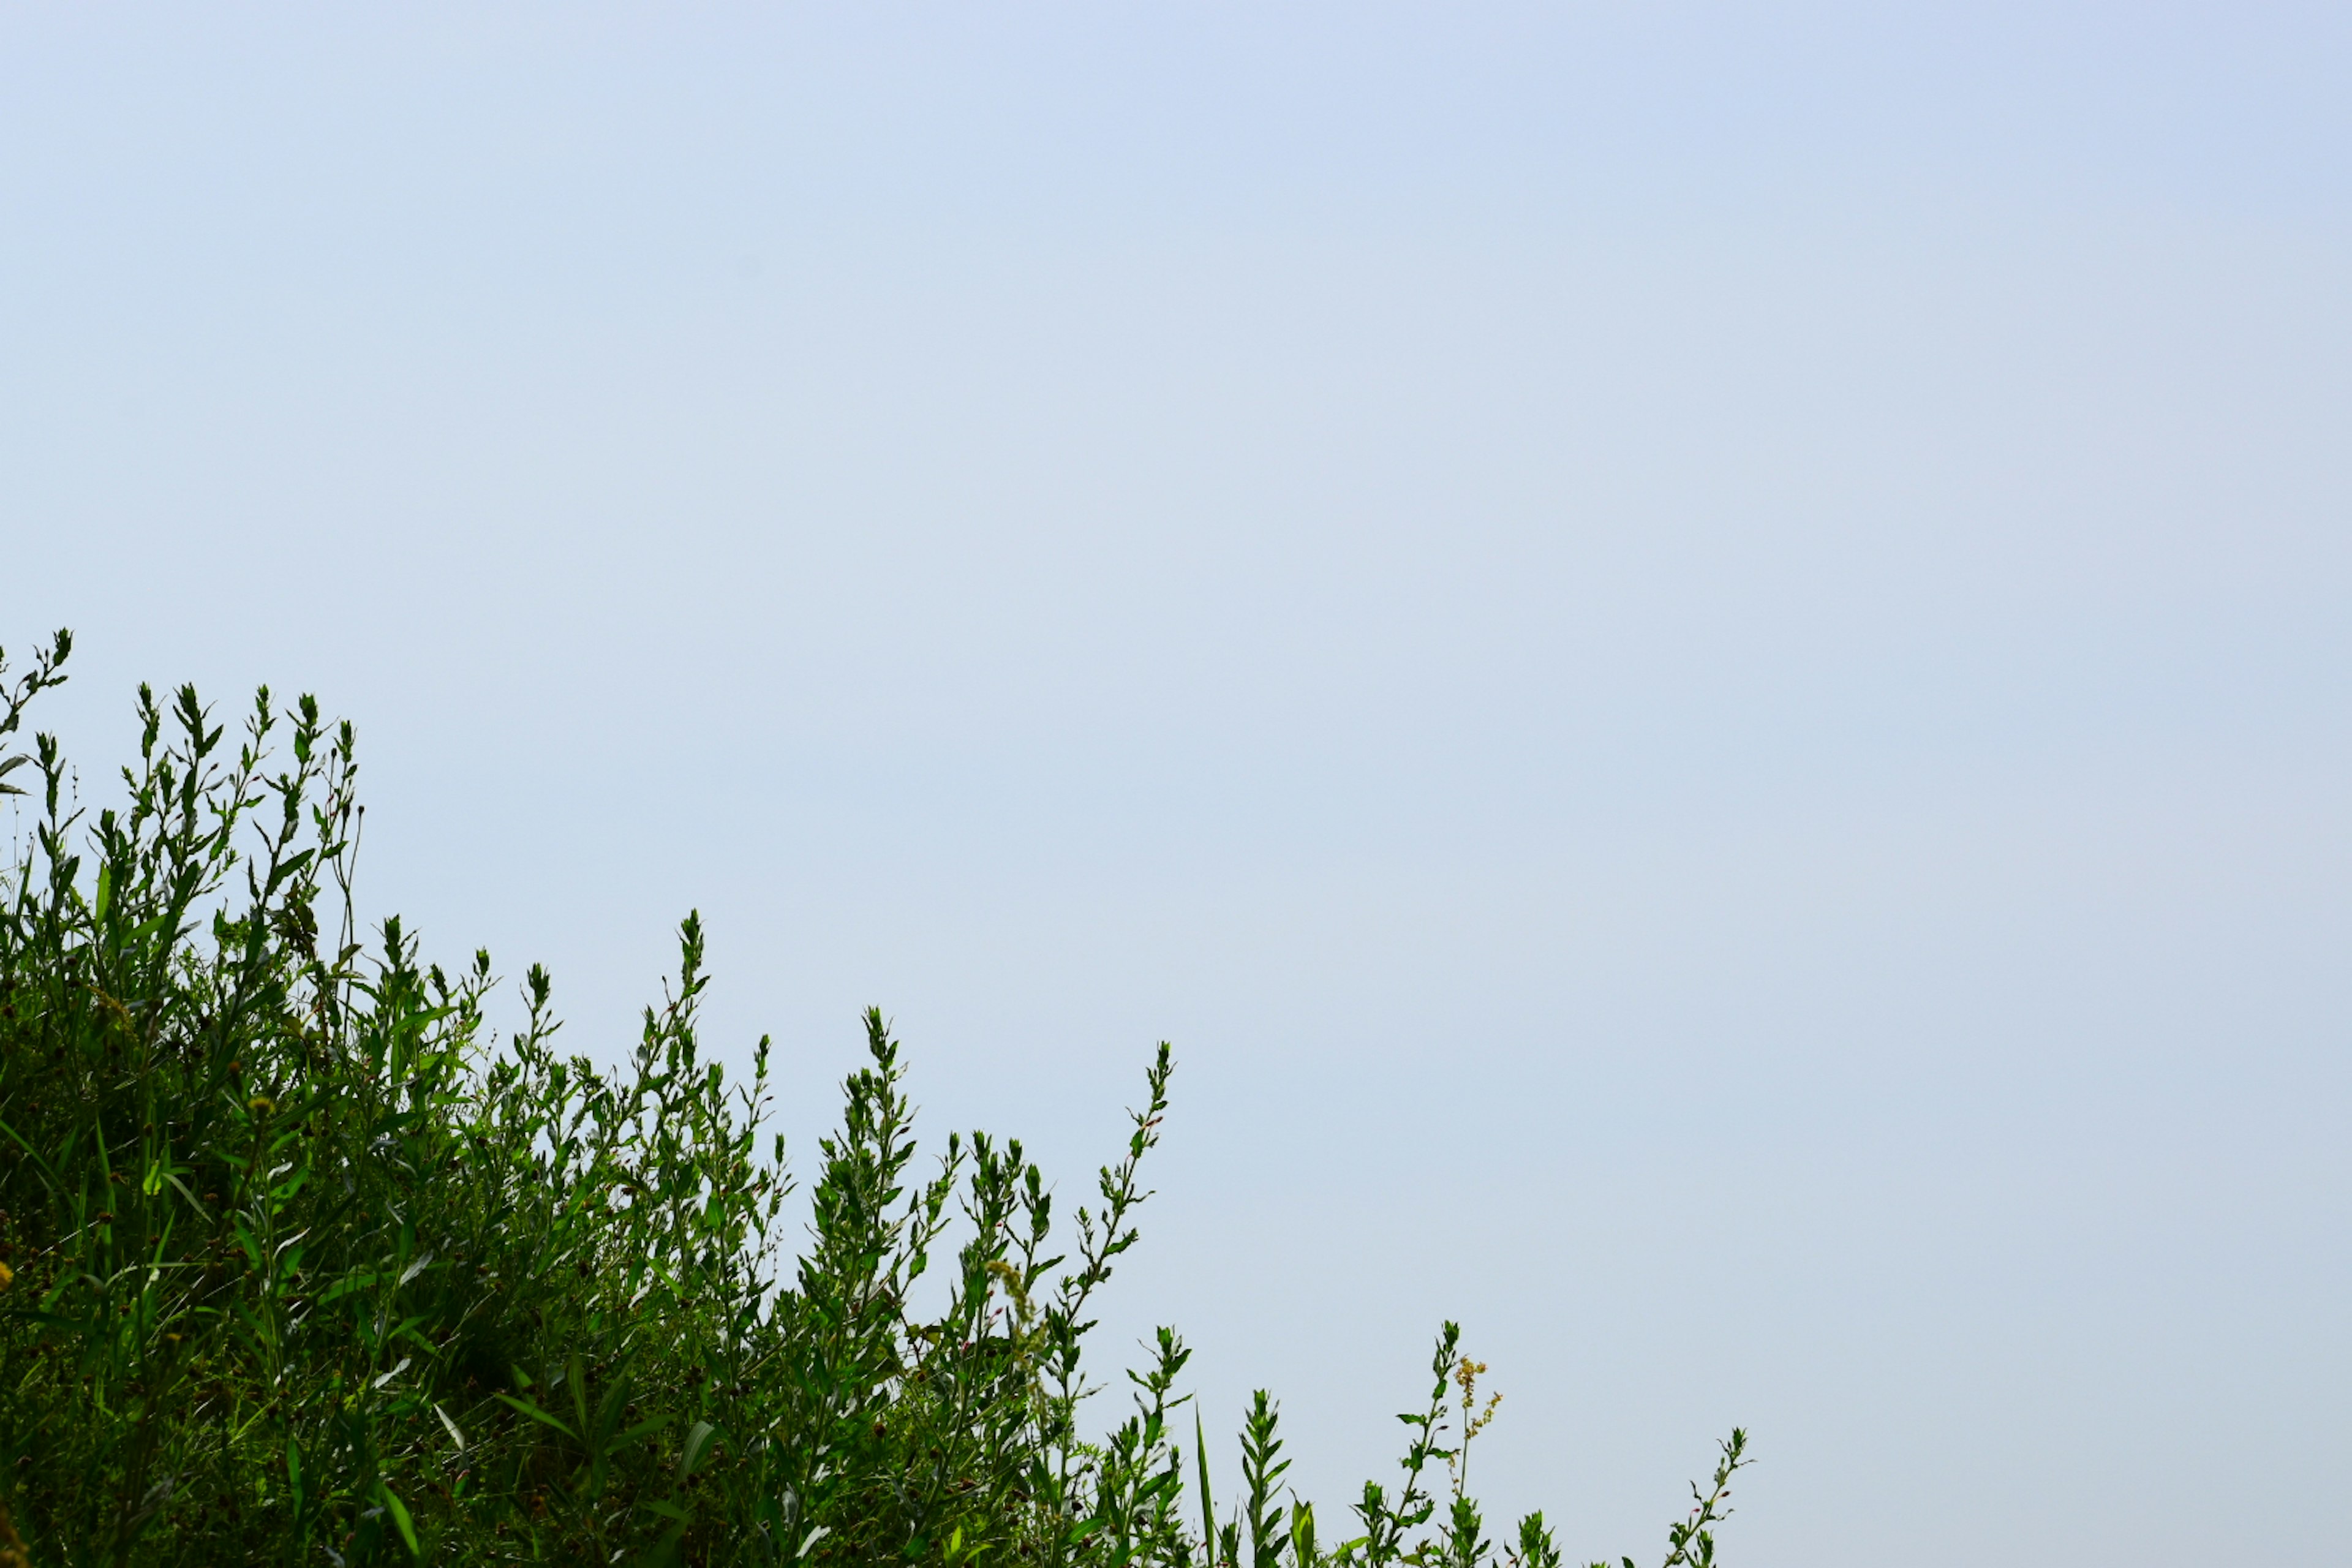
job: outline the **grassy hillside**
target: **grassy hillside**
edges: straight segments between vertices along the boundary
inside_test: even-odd
[[[310,697],[280,714],[265,689],[235,735],[185,689],[167,707],[141,689],[138,746],[116,807],[85,814],[55,741],[27,733],[26,706],[64,677],[64,634],[24,673],[0,672],[0,785],[17,794],[26,830],[0,899],[0,1563],[627,1563],[1376,1568],[1397,1563],[1558,1568],[1560,1555],[1540,1514],[1493,1544],[1455,1468],[1481,1420],[1476,1372],[1445,1326],[1400,1472],[1325,1519],[1286,1493],[1275,1406],[1260,1394],[1235,1448],[1212,1456],[1181,1392],[1187,1350],[1162,1329],[1156,1358],[1094,1402],[1082,1358],[1096,1298],[1137,1236],[1139,1173],[1167,1108],[1171,1057],[1160,1047],[1118,1159],[1067,1214],[1018,1142],[973,1134],[919,1161],[896,1042],[869,1013],[866,1064],[845,1082],[841,1131],[819,1147],[807,1234],[783,1236],[784,1151],[761,1131],[771,1093],[764,1041],[751,1081],[732,1084],[698,1049],[702,929],[684,921],[677,974],[620,1066],[559,1052],[544,972],[527,974],[528,1026],[499,1040],[482,1023],[489,955],[445,970],[393,919],[362,934],[349,898],[359,815],[352,727],[326,725]],[[1735,1431],[1692,1516],[1671,1529],[1667,1563],[1706,1563],[1744,1438]]]

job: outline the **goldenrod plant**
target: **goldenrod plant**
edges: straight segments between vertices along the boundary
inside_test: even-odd
[[[764,1039],[745,1083],[705,1058],[696,1020],[707,982],[700,921],[683,921],[677,973],[618,1065],[560,1050],[548,974],[526,972],[519,1031],[500,1040],[484,1021],[495,975],[488,953],[445,969],[393,918],[361,935],[352,896],[361,815],[353,731],[305,697],[283,713],[265,689],[235,737],[192,690],[137,694],[138,746],[117,804],[89,816],[56,739],[24,731],[28,705],[66,678],[64,633],[13,679],[0,658],[0,787],[15,796],[22,835],[0,896],[0,1563],[55,1568],[127,1564],[646,1563],[972,1568],[1559,1568],[1550,1526],[1533,1514],[1498,1553],[1466,1487],[1471,1446],[1495,1411],[1449,1323],[1394,1487],[1366,1484],[1345,1539],[1318,1535],[1313,1507],[1286,1490],[1276,1406],[1261,1392],[1244,1417],[1236,1509],[1218,1516],[1202,1422],[1181,1442],[1186,1347],[1162,1328],[1116,1423],[1093,1423],[1086,1350],[1099,1293],[1138,1238],[1142,1163],[1160,1135],[1173,1064],[1160,1045],[1120,1152],[1066,1224],[1020,1142],[973,1132],[920,1164],[898,1048],[878,1012],[865,1016],[866,1062],[845,1080],[841,1130],[818,1146],[805,1244],[788,1252],[784,1148],[762,1131],[774,1092]],[[1746,1438],[1735,1431],[1694,1514],[1674,1527],[1666,1564],[1707,1564]]]

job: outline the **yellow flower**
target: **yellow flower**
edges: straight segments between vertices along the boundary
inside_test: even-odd
[[[13,1281],[13,1270],[4,1262],[0,1262],[0,1289],[5,1289]]]
[[[266,1116],[273,1113],[276,1108],[273,1101],[265,1097],[257,1096],[248,1101],[248,1110],[259,1115]]]

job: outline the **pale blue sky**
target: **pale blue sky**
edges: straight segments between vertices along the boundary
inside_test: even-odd
[[[688,906],[713,927],[713,1040],[780,1039],[789,1132],[807,1149],[871,1002],[898,1019],[933,1133],[976,1123],[1026,1137],[1076,1199],[1162,1036],[1182,1062],[1144,1246],[1118,1280],[1104,1349],[1172,1320],[1191,1337],[1213,1429],[1272,1386],[1327,1512],[1388,1466],[1437,1320],[1455,1316],[1508,1399],[1477,1460],[1494,1513],[1545,1506],[1572,1552],[1650,1557],[1717,1435],[1748,1423],[1760,1460],[1725,1544],[1738,1564],[2192,1563],[2309,1555],[2348,1468],[2352,759],[2352,14],[2338,6],[449,8],[0,9],[0,643],[78,627],[78,679],[51,710],[94,783],[128,747],[136,680],[312,690],[360,724],[371,788],[365,892],[441,952],[550,963],[581,1045],[619,1047]]]

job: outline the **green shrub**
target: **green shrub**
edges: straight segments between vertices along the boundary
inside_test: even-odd
[[[1319,1531],[1313,1510],[1284,1494],[1276,1409],[1261,1393],[1245,1417],[1237,1507],[1219,1522],[1197,1415],[1188,1458],[1173,1419],[1188,1352],[1165,1328],[1117,1428],[1089,1439],[1081,1356],[1097,1293],[1137,1237],[1138,1167],[1159,1136],[1171,1060],[1160,1046],[1123,1152],[1066,1226],[1020,1143],[974,1133],[919,1169],[897,1044],[869,1012],[866,1065],[846,1079],[842,1131],[822,1143],[808,1245],[787,1275],[779,1222],[787,1189],[781,1139],[760,1145],[771,1093],[765,1041],[745,1085],[699,1056],[703,932],[686,920],[677,977],[618,1071],[557,1051],[545,973],[528,973],[526,1026],[502,1044],[483,1025],[488,954],[453,973],[425,962],[396,919],[359,941],[350,897],[359,813],[352,727],[325,725],[310,697],[281,716],[265,689],[234,743],[188,689],[166,710],[142,687],[140,746],[119,806],[86,820],[53,737],[20,751],[26,704],[64,677],[65,634],[0,696],[0,784],[33,808],[0,910],[0,1564],[473,1562],[910,1564],[1119,1568],[1130,1562],[1239,1568],[1475,1568],[1498,1561],[1460,1468],[1477,1427],[1476,1372],[1445,1326],[1398,1486],[1366,1485],[1350,1531]],[[1737,1432],[1666,1561],[1705,1563],[1744,1440]],[[1517,1568],[1558,1568],[1559,1554],[1538,1514],[1498,1553]],[[948,1277],[937,1316],[918,1310],[912,1287],[935,1263]]]

